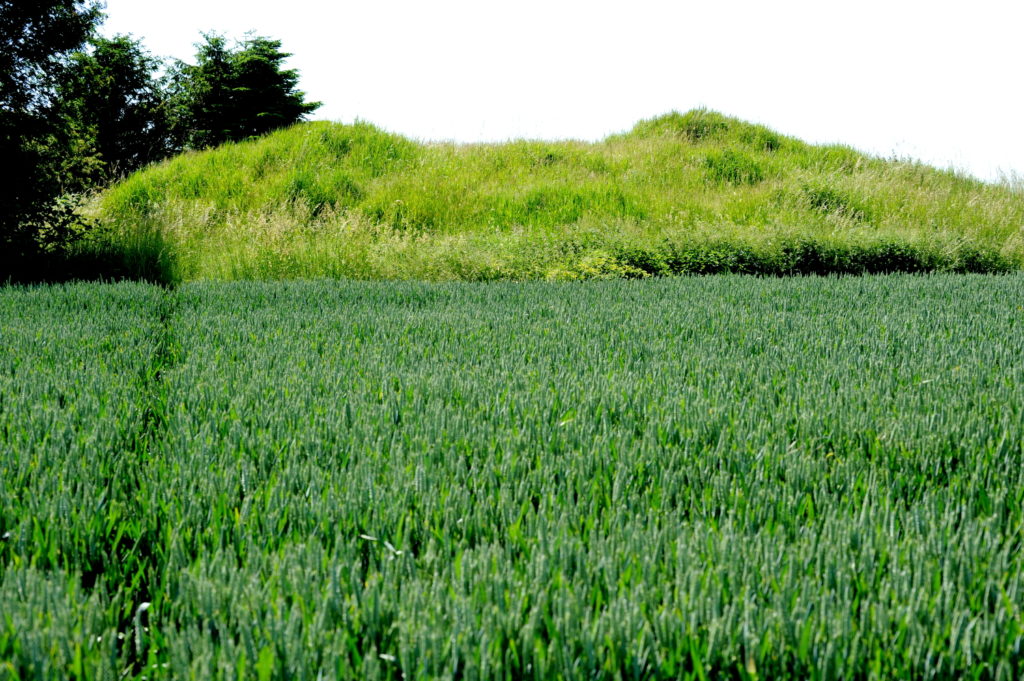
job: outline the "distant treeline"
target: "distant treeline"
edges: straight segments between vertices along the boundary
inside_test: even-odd
[[[97,32],[105,17],[98,3],[91,0],[39,0],[33,3],[0,0],[0,155],[4,160],[7,179],[0,184],[0,282],[39,267],[39,258],[56,253],[85,228],[76,210],[78,197],[146,165],[179,152],[251,137],[294,123],[320,106],[298,89],[298,71],[282,66],[288,56],[277,39],[251,35],[235,43],[216,33],[203,34],[192,63],[155,57],[146,50],[141,40],[121,34],[108,39]]]

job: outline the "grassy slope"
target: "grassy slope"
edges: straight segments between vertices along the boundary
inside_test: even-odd
[[[253,141],[183,155],[132,176],[98,198],[94,208],[103,225],[87,248],[112,251],[132,269],[153,268],[173,279],[317,276],[444,279],[581,278],[730,270],[769,273],[944,269],[983,271],[1019,267],[1024,261],[1024,195],[1012,187],[991,185],[919,164],[881,160],[842,146],[815,146],[709,111],[698,110],[640,122],[629,132],[597,143],[521,141],[482,145],[420,144],[365,124],[305,123]]]

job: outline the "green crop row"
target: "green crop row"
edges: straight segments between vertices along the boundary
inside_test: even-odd
[[[733,276],[629,282],[428,285],[344,282],[194,283],[172,290],[125,284],[0,290],[0,597],[0,678],[447,679],[888,679],[1018,679],[1024,671],[1024,451],[1023,276],[901,276],[763,279]]]

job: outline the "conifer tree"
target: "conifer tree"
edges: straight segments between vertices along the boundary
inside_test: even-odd
[[[280,41],[264,37],[250,37],[231,49],[223,37],[215,34],[206,34],[198,47],[195,65],[179,63],[173,78],[176,130],[182,145],[192,148],[201,148],[260,135],[275,129],[295,123],[319,107],[319,102],[305,102],[305,93],[298,89],[298,71],[283,68],[283,63],[291,54],[282,52]]]

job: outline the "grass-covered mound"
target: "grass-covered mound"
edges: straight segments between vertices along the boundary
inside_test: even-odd
[[[768,273],[908,271],[927,270],[982,271],[1013,269],[1024,263],[1024,194],[1012,186],[986,184],[963,175],[914,163],[873,158],[844,146],[814,146],[714,112],[699,110],[639,122],[631,131],[595,143],[518,141],[500,144],[418,143],[365,124],[304,123],[259,139],[183,155],[133,175],[100,196],[93,207],[100,226],[82,249],[112,259],[127,270],[172,279],[337,276],[360,278],[472,279],[581,278],[728,271]]]

